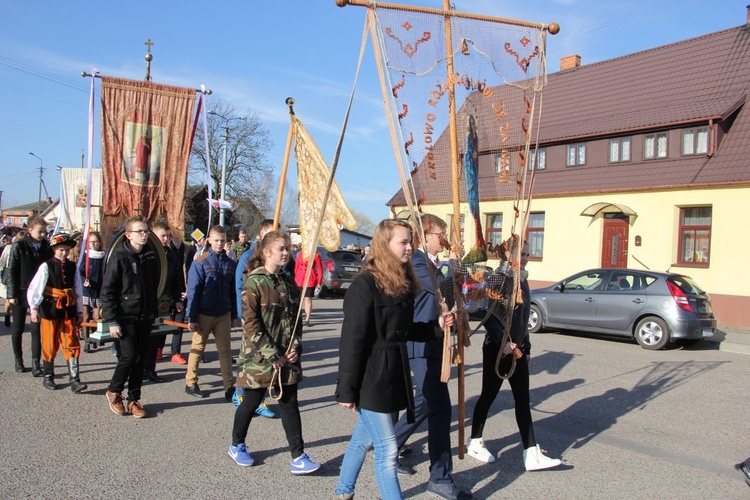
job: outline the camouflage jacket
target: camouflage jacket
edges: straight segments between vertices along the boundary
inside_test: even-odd
[[[241,295],[242,311],[243,335],[238,363],[237,387],[254,388],[269,387],[274,370],[272,364],[284,355],[291,342],[301,357],[302,352],[301,339],[302,329],[300,321],[293,327],[300,301],[300,292],[293,280],[286,273],[270,274],[263,266],[252,271],[246,281]],[[292,370],[286,364],[281,370],[281,385],[295,384],[302,380],[301,364],[299,360],[295,363],[299,370]]]

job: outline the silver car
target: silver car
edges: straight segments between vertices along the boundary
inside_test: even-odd
[[[536,333],[545,328],[582,331],[632,337],[645,349],[657,350],[678,339],[697,340],[714,336],[717,321],[713,313],[709,296],[689,277],[685,275],[619,268],[609,269],[602,268],[588,270],[574,275],[548,287],[531,291],[531,312],[529,322],[529,332]]]

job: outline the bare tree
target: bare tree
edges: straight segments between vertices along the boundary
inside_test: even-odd
[[[219,198],[225,136],[227,147],[225,179],[226,190],[225,197],[233,202],[236,210],[249,200],[262,211],[269,193],[259,193],[258,187],[273,170],[267,159],[267,154],[273,146],[270,135],[257,114],[249,110],[241,115],[235,106],[221,100],[209,100],[207,117],[208,153],[214,198]],[[195,182],[205,183],[206,172],[205,161],[205,147],[203,126],[198,126],[191,154],[189,172]]]
[[[375,223],[361,211],[354,209],[350,209],[352,213],[357,221],[357,227],[354,231],[364,234],[370,235],[374,234],[376,223]]]

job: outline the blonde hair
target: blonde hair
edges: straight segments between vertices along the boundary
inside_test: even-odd
[[[377,226],[370,244],[371,250],[365,267],[373,276],[378,287],[382,289],[387,295],[399,300],[405,298],[410,294],[416,294],[420,286],[412,267],[411,262],[403,263],[390,251],[389,244],[394,234],[395,227],[405,227],[413,237],[412,227],[406,222],[396,219],[387,219],[380,222]]]

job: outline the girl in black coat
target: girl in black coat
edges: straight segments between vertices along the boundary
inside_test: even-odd
[[[341,332],[339,370],[336,399],[344,407],[357,413],[359,418],[343,461],[336,495],[342,498],[351,498],[360,469],[370,448],[375,448],[375,474],[380,494],[384,500],[398,499],[402,498],[396,470],[397,450],[392,415],[406,408],[408,416],[413,418],[413,398],[406,346],[406,340],[432,341],[442,335],[443,325],[452,326],[453,318],[450,312],[429,323],[413,323],[414,297],[420,286],[409,261],[413,251],[411,226],[401,220],[383,220],[377,227],[371,243],[371,253],[364,272],[354,280],[344,299],[344,319]]]

